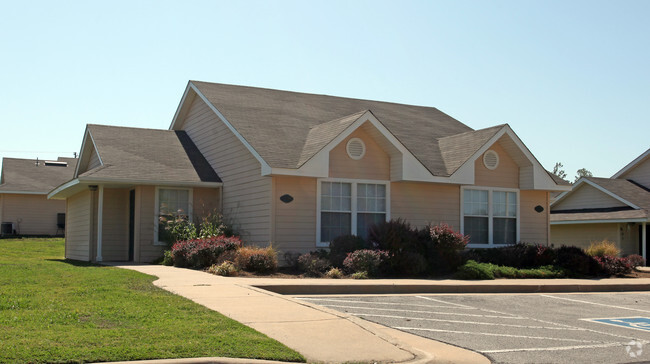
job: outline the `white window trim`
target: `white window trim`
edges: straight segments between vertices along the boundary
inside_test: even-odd
[[[390,181],[378,180],[350,179],[336,178],[319,178],[317,181],[317,201],[316,205],[317,213],[316,240],[316,247],[329,247],[329,242],[321,242],[321,188],[322,182],[334,182],[351,183],[351,234],[356,235],[357,221],[357,184],[380,184],[385,185],[386,189],[386,221],[390,221],[390,212],[391,208],[390,203]]]
[[[170,187],[162,186],[156,186],[155,189],[154,217],[154,246],[164,246],[168,244],[165,242],[159,241],[159,202],[159,189],[172,190],[183,190],[188,191],[188,202],[189,210],[187,213],[189,221],[192,221],[193,215],[193,189],[191,188]]]
[[[484,190],[488,191],[488,244],[467,244],[467,248],[488,248],[509,246],[512,244],[494,244],[493,239],[493,215],[492,192],[494,191],[507,192],[515,192],[517,201],[516,208],[516,242],[520,242],[520,224],[521,220],[520,211],[520,206],[521,202],[520,197],[520,190],[516,189],[492,187],[474,186],[462,186],[460,193],[460,229],[462,234],[465,234],[464,229],[464,196],[465,190]]]

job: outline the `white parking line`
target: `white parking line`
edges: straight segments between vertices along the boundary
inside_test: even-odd
[[[430,305],[412,304],[396,303],[392,303],[368,301],[342,300],[336,299],[314,298],[298,298],[299,300],[318,301],[323,301],[345,303],[362,303],[366,304],[387,305],[411,306],[418,307],[433,308],[437,308],[470,309],[475,310],[474,308],[468,307],[455,307],[447,305]]]
[[[486,315],[470,314],[459,313],[447,312],[425,311],[412,310],[390,309],[386,308],[366,307],[347,306],[341,305],[327,305],[325,304],[321,306],[330,307],[334,307],[351,309],[372,310],[390,311],[399,312],[422,313],[430,314],[451,315],[461,316],[476,317],[494,318],[509,319],[526,319],[522,317],[504,316]]]
[[[407,327],[396,327],[397,329],[404,330],[425,331],[432,332],[451,333],[469,335],[495,336],[502,337],[520,338],[540,340],[546,340],[567,341],[589,343],[595,343],[604,344],[605,342],[600,341],[586,340],[574,339],[551,337],[544,337],[521,335],[489,333],[475,332],[465,331],[447,330],[437,329],[421,328]]]
[[[622,346],[629,345],[626,343],[605,343],[603,344],[586,345],[570,346],[557,347],[537,348],[524,348],[512,349],[490,350],[478,350],[479,352],[488,354],[491,353],[501,353],[518,352],[541,351],[553,351],[574,350],[579,349],[602,348]]]
[[[492,323],[471,321],[451,320],[438,319],[426,318],[419,318],[400,316],[386,315],[370,314],[356,313],[351,314],[353,315],[363,317],[377,317],[386,318],[407,319],[413,321],[426,321],[443,322],[465,324],[495,326],[514,327],[518,328],[537,329],[559,330],[576,331],[587,331],[589,329],[568,327],[569,328],[561,327],[554,327],[536,326],[520,325],[510,324]]]
[[[640,312],[649,313],[650,313],[650,311],[648,310],[643,310],[639,309],[620,306],[604,304],[600,303],[586,301],[567,298],[565,297],[560,297],[541,294],[543,295],[539,295],[543,297],[558,299],[559,300],[564,300],[572,302],[587,304],[602,306],[608,307],[611,308],[621,309]]]

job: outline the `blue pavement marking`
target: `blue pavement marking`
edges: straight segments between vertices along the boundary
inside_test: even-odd
[[[612,325],[634,329],[642,330],[650,332],[650,318],[644,317],[626,317],[624,318],[614,318],[592,319],[588,320],[590,321]]]

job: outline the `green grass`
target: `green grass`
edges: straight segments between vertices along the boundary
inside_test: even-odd
[[[301,355],[278,342],[250,328],[186,299],[155,287],[152,283],[155,277],[128,270],[86,264],[63,260],[63,239],[26,239],[22,240],[0,240],[0,362],[89,362],[215,356],[270,359],[288,361],[305,361]]]

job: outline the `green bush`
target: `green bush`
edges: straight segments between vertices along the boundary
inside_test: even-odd
[[[213,264],[208,270],[208,272],[217,275],[228,277],[237,276],[238,272],[236,267],[233,262],[225,261],[220,264]]]
[[[173,266],[173,256],[171,250],[165,250],[164,252],[163,259],[161,263],[166,266]]]
[[[589,247],[585,250],[586,254],[593,257],[601,257],[608,256],[615,257],[620,254],[620,249],[617,248],[616,244],[607,240],[605,240],[598,242],[592,242]]]
[[[369,277],[368,273],[364,271],[359,271],[361,272],[356,272],[352,274],[351,273],[351,278],[356,279],[369,279]]]
[[[334,267],[343,268],[343,262],[347,256],[347,254],[358,250],[369,249],[370,245],[363,239],[355,235],[344,235],[336,238],[330,243],[329,259],[330,262]]]
[[[554,264],[556,257],[555,250],[549,247],[535,244],[518,243],[508,246],[488,249],[484,248],[470,249],[462,254],[466,260],[474,260],[478,262],[489,263],[505,266],[509,266],[517,268],[533,268],[541,266]]]
[[[334,267],[335,268],[332,268],[325,273],[325,275],[327,278],[338,279],[342,278],[344,275],[342,271],[338,268]]]
[[[486,263],[478,263],[473,260],[469,260],[463,265],[459,267],[454,276],[456,279],[469,280],[491,280],[496,279],[492,270],[492,264]]]
[[[314,277],[318,277],[327,271],[330,267],[330,262],[326,259],[321,257],[321,255],[317,252],[312,252],[301,255],[297,258],[297,264],[300,271],[305,273],[305,275]]]
[[[234,262],[237,268],[247,271],[257,273],[267,273],[277,271],[277,252],[270,246],[266,248],[243,247],[238,250]]]

